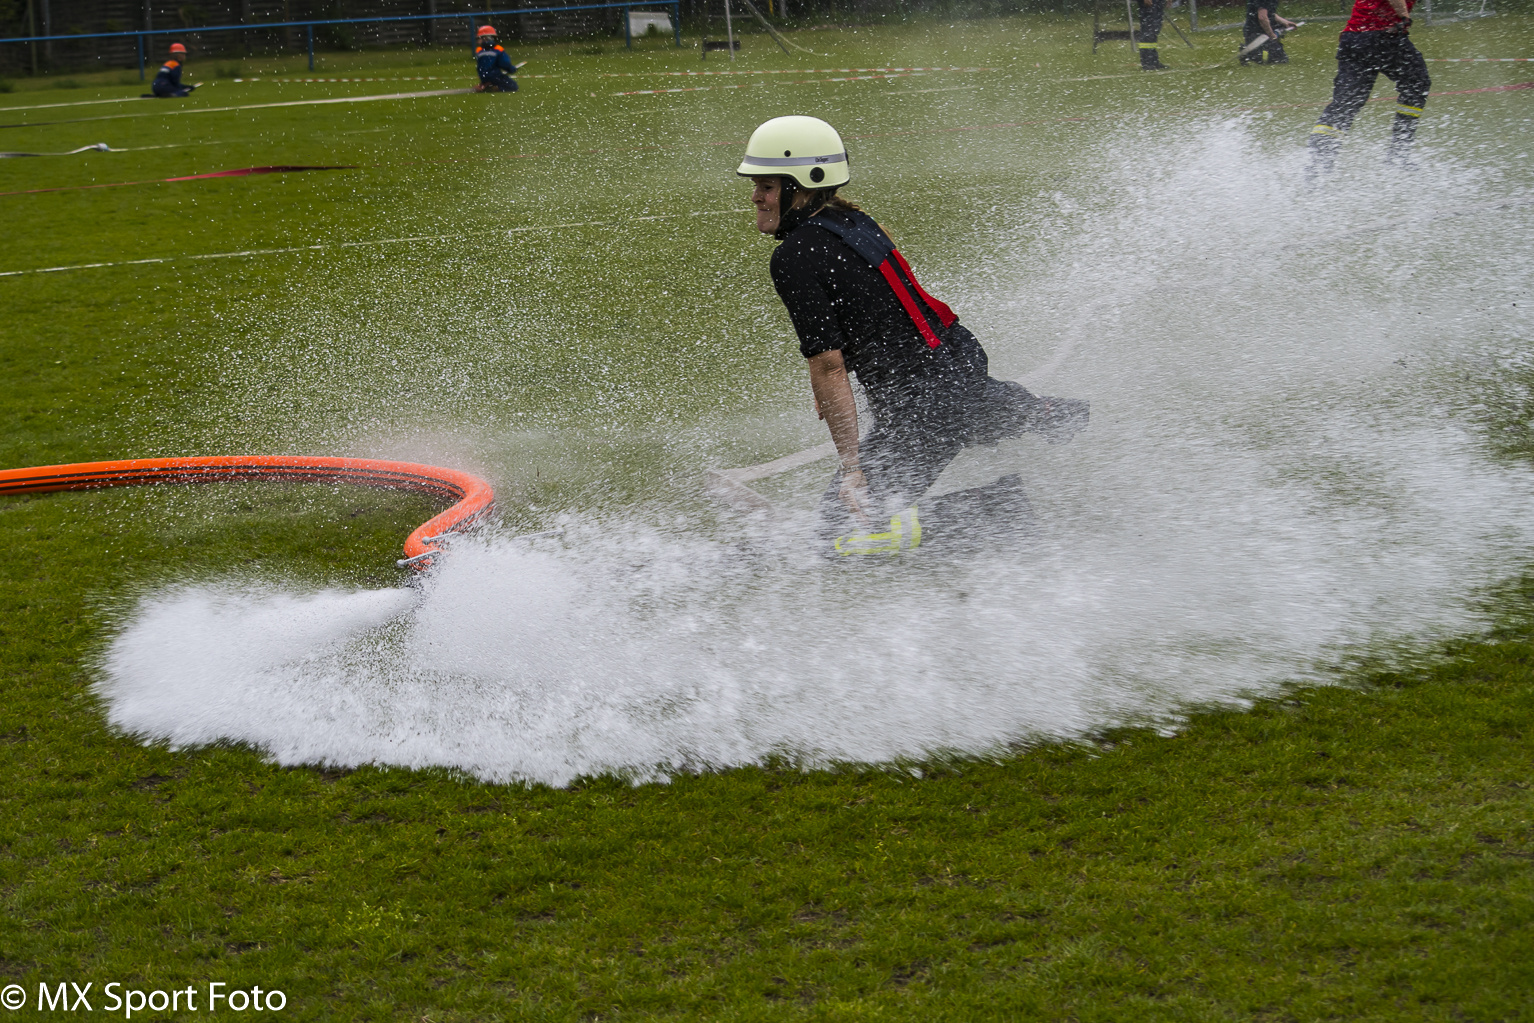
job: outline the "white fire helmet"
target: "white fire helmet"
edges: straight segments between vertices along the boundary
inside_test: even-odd
[[[810,116],[792,115],[770,119],[756,129],[748,143],[745,157],[736,172],[742,177],[788,176],[804,189],[829,188],[846,184],[850,179],[850,169],[845,148],[837,131],[825,121]]]

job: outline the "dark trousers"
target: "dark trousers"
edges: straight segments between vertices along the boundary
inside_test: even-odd
[[[1398,93],[1392,132],[1392,153],[1402,155],[1410,147],[1432,83],[1424,59],[1404,32],[1342,32],[1336,56],[1338,63],[1332,100],[1322,113],[1310,137],[1310,147],[1319,159],[1330,161],[1357,114],[1368,100],[1379,75],[1383,74],[1396,85]]]
[[[1140,24],[1136,37],[1142,68],[1157,68],[1161,67],[1157,46],[1157,42],[1164,19],[1166,0],[1154,0],[1148,4],[1142,4],[1139,9]]]
[[[151,86],[154,95],[159,98],[183,98],[191,94],[193,88],[186,86],[174,86],[156,81]]]
[[[518,86],[514,78],[501,71],[494,71],[481,77],[481,84],[487,90],[493,91],[512,92],[518,91]]]
[[[1267,64],[1285,64],[1289,61],[1280,39],[1270,39],[1266,44],[1253,50],[1248,53],[1244,52],[1240,54],[1239,59],[1240,64],[1263,63],[1264,54],[1267,55]],[[1243,45],[1243,50],[1258,38],[1268,38],[1266,33],[1260,32],[1246,36]]]
[[[961,395],[932,401],[904,413],[890,413],[876,417],[875,427],[860,441],[859,460],[874,503],[875,528],[880,527],[880,515],[890,516],[915,503],[965,447],[992,443],[1028,432],[1039,432],[1052,439],[1065,440],[1086,425],[1088,410],[1084,401],[1036,396],[1017,383],[987,377]],[[822,533],[828,537],[861,530],[839,498],[841,475],[839,470],[822,496],[819,509]]]

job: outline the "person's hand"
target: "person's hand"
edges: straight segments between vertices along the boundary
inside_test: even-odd
[[[872,503],[865,476],[859,467],[848,471],[844,471],[841,476],[838,493],[840,498],[849,511],[862,527],[870,529],[871,523],[869,512]]]

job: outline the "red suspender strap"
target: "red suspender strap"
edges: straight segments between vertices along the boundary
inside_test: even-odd
[[[909,280],[917,293],[937,316],[942,326],[946,328],[950,326],[956,321],[957,317],[946,304],[939,301],[930,296],[923,288],[898,250],[892,249],[891,255]]]
[[[896,295],[898,299],[930,348],[937,348],[942,343],[932,329],[909,291],[890,261],[886,259],[878,268]]]

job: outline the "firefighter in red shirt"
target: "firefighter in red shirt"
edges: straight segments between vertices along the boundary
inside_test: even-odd
[[[1428,94],[1430,79],[1424,58],[1409,39],[1410,12],[1416,0],[1355,0],[1350,18],[1340,36],[1337,54],[1338,67],[1332,99],[1313,128],[1309,141],[1312,176],[1331,169],[1343,138],[1358,112],[1368,100],[1379,74],[1383,74],[1397,85],[1398,94],[1387,161],[1410,168],[1409,153]]]

